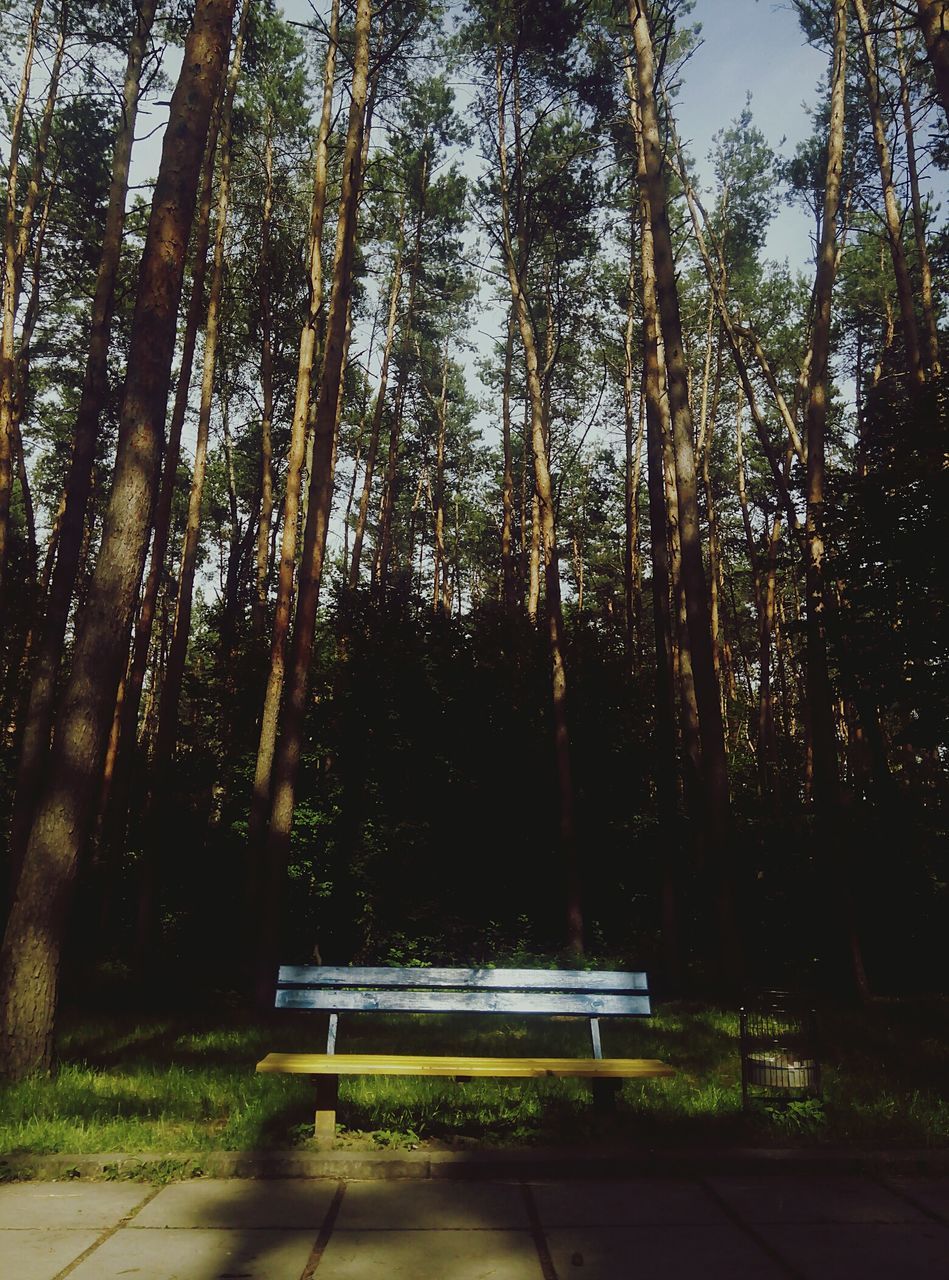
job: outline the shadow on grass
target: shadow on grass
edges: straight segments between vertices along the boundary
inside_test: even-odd
[[[865,1141],[914,1145],[949,1141],[949,1105],[943,1084],[949,1076],[949,1001],[882,1003],[865,1011],[827,1010],[820,1014],[826,1102],[805,1115],[798,1132],[785,1116],[742,1115],[736,1012],[671,1001],[651,1020],[602,1021],[604,1052],[609,1056],[660,1058],[677,1068],[674,1079],[623,1082],[615,1112],[604,1115],[593,1106],[589,1083],[579,1080],[455,1082],[407,1077],[343,1077],[339,1113],[345,1141],[375,1141],[380,1145],[406,1145],[420,1140],[451,1144],[516,1145],[599,1142],[659,1145]],[[240,1010],[207,1016],[83,1017],[75,1011],[64,1019],[58,1044],[60,1069],[55,1077],[0,1088],[0,1151],[174,1150],[281,1148],[309,1141],[312,1135],[315,1087],[312,1078],[256,1075],[254,1065],[267,1051],[321,1051],[325,1044],[326,1016],[278,1012],[259,1019]],[[341,1018],[339,1051],[451,1052],[489,1055],[590,1056],[588,1033],[583,1020],[349,1015]]]

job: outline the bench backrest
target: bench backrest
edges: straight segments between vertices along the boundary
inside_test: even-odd
[[[280,966],[275,1005],[281,1008],[345,1011],[414,1012],[460,1012],[600,1016],[649,1016],[651,1009],[645,972],[564,971],[536,969]]]

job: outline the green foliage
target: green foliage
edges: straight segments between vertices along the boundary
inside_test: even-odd
[[[827,1124],[827,1117],[822,1100],[814,1098],[793,1099],[783,1106],[769,1106],[764,1109],[772,1124],[777,1131],[789,1136],[814,1135],[820,1132]]]

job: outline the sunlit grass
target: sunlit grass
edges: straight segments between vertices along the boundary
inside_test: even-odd
[[[580,1080],[517,1081],[420,1079],[405,1077],[343,1077],[340,1090],[340,1143],[386,1146],[566,1143],[677,1145],[732,1143],[770,1144],[839,1142],[916,1146],[949,1142],[949,1016],[946,1002],[931,1001],[924,1005],[881,1004],[865,1012],[835,1012],[821,1015],[824,1102],[781,1114],[762,1109],[745,1116],[741,1106],[737,1013],[670,1003],[651,1019],[603,1023],[604,1049],[608,1055],[664,1058],[678,1069],[674,1079],[623,1082],[614,1113],[605,1116],[593,1108],[588,1084]],[[255,1062],[270,1050],[320,1050],[326,1024],[320,1015],[290,1015],[261,1024],[236,1014],[217,1020],[68,1018],[58,1041],[59,1068],[54,1075],[0,1088],[0,1149],[3,1153],[182,1152],[280,1148],[312,1141],[313,1080],[254,1073]],[[562,1055],[590,1053],[583,1021],[562,1019],[370,1017],[343,1015],[338,1050]]]

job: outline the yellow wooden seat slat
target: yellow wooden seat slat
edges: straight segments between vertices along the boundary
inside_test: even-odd
[[[330,1075],[410,1075],[421,1076],[513,1078],[576,1077],[621,1079],[628,1078],[669,1077],[676,1074],[675,1069],[660,1060],[624,1058],[593,1058],[501,1057],[358,1054],[270,1053],[257,1064],[256,1071],[263,1073]]]

